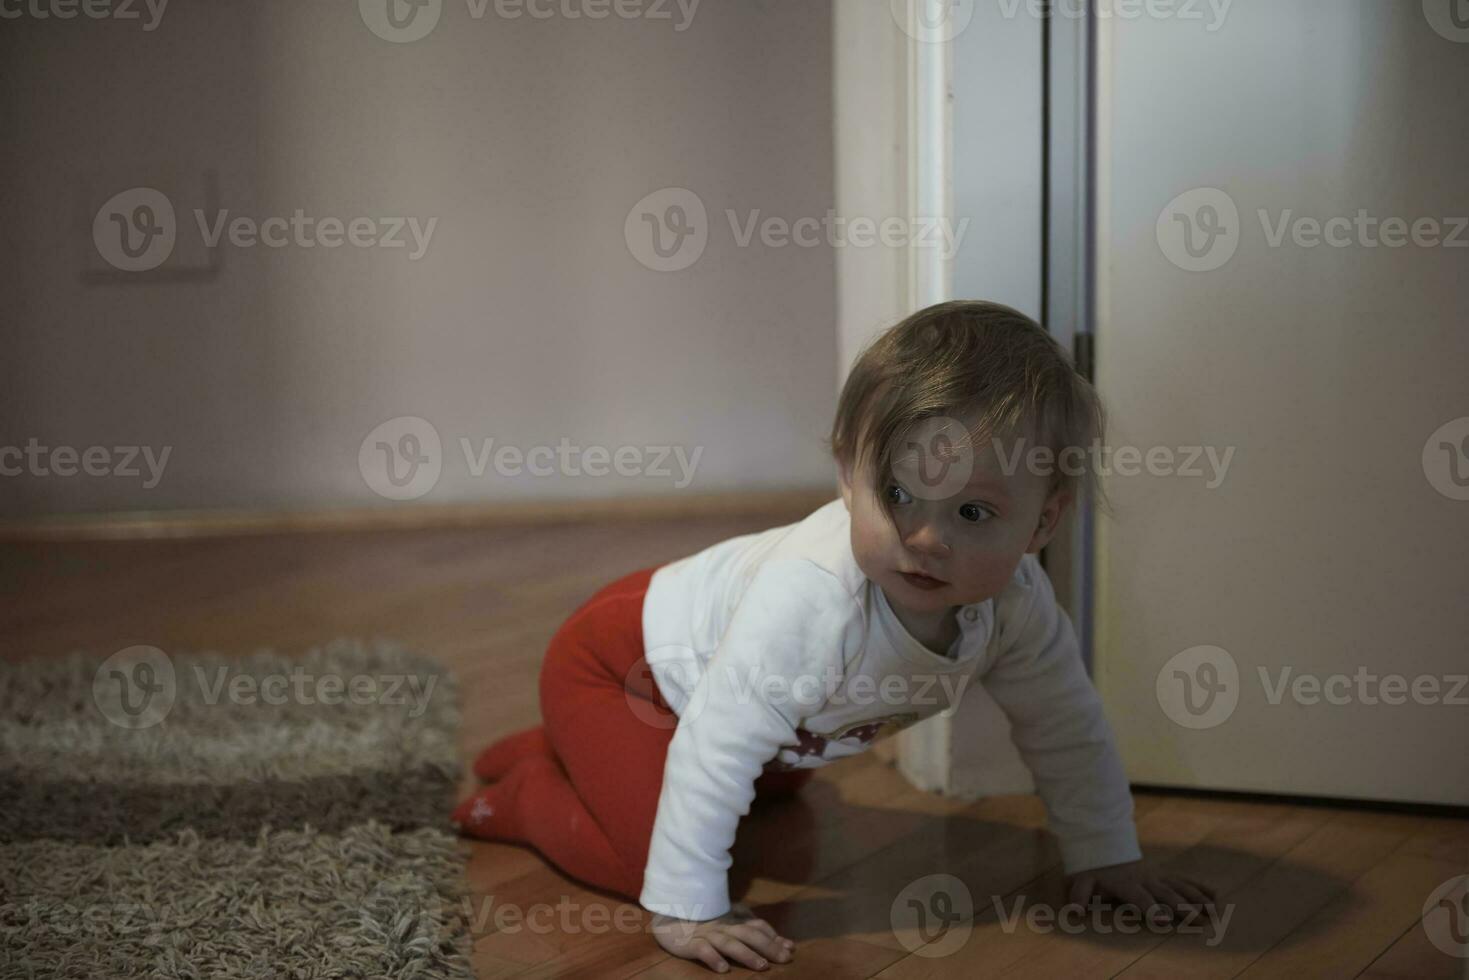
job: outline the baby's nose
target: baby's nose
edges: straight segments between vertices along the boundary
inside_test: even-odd
[[[910,548],[929,554],[945,554],[949,550],[943,536],[935,523],[925,522],[916,526],[909,535],[906,542]]]

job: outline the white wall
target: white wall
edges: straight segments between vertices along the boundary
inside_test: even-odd
[[[907,173],[908,45],[887,4],[844,4],[833,7],[833,95],[836,202],[840,214],[876,218],[907,213],[908,192]],[[867,249],[842,248],[836,254],[838,341],[838,392],[862,347],[911,311],[908,294],[906,250],[883,247],[880,243]]]
[[[422,502],[674,492],[673,477],[472,477],[456,444],[460,436],[513,444],[703,447],[692,491],[830,485],[833,471],[820,446],[836,400],[834,260],[829,248],[737,246],[724,214],[820,218],[833,203],[830,6],[824,2],[698,3],[686,30],[677,4],[670,20],[503,20],[491,2],[482,20],[457,0],[424,40],[394,45],[372,34],[353,3],[169,4],[156,30],[118,21],[8,19],[0,30],[0,114],[8,121],[0,196],[7,232],[0,241],[7,282],[0,296],[0,445],[172,446],[163,481],[151,491],[124,477],[0,477],[0,515],[184,508],[308,508],[380,504],[357,470],[358,445],[377,424],[401,414],[428,418],[446,442],[442,478]],[[163,272],[208,260],[189,210],[206,205],[203,174],[217,173],[219,204],[234,215],[437,216],[428,253],[410,262],[402,249],[225,248],[213,278],[109,275],[91,240],[91,219],[110,194],[139,184],[163,189],[179,212],[179,243]],[[693,189],[709,210],[708,248],[691,268],[660,274],[637,263],[624,240],[624,219],[642,196],[669,185]]]

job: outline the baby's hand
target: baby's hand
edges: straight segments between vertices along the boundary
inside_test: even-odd
[[[1217,896],[1214,889],[1207,884],[1180,876],[1163,877],[1154,873],[1136,861],[1092,869],[1069,877],[1070,901],[1085,906],[1093,897],[1110,898],[1135,906],[1156,920],[1171,921],[1179,914],[1192,916],[1201,913],[1205,907],[1212,907]]]
[[[790,960],[794,951],[794,943],[778,935],[770,924],[754,915],[748,907],[736,902],[725,915],[712,920],[698,921],[683,920],[659,914],[653,916],[652,929],[655,939],[664,950],[675,956],[700,961],[718,972],[726,972],[729,968],[726,956],[752,969],[763,970],[769,967],[767,960],[784,963]]]

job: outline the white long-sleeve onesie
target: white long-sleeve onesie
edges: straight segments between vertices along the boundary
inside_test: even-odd
[[[1033,774],[1068,874],[1140,858],[1126,776],[1098,696],[1084,670],[1072,628],[1035,556],[1026,554],[1001,595],[958,609],[960,635],[944,656],[925,648],[902,627],[880,589],[863,575],[850,548],[850,516],[839,497],[797,523],[727,540],[655,571],[641,612],[646,656],[660,690],[679,718],[667,755],[640,903],[651,911],[689,920],[708,920],[729,911],[727,873],[739,819],[748,812],[761,771],[816,767],[868,749],[873,741],[957,703],[967,683],[977,678],[1007,714],[1016,748]]]

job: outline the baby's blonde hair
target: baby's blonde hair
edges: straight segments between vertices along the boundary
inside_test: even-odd
[[[856,476],[859,463],[865,461],[884,513],[892,521],[892,503],[881,490],[891,473],[898,442],[913,425],[937,416],[977,415],[979,422],[970,435],[976,448],[993,433],[1028,430],[1059,459],[1063,450],[1077,446],[1083,453],[1102,437],[1105,424],[1104,410],[1094,387],[1076,371],[1068,354],[1036,321],[1009,307],[987,301],[955,300],[921,309],[877,337],[860,354],[844,384],[828,444],[834,458]],[[1049,492],[1101,494],[1091,465],[1052,466]]]

